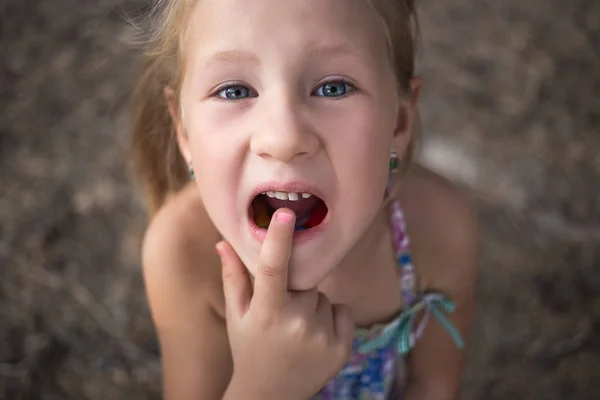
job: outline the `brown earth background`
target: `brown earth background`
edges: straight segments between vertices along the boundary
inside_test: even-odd
[[[468,189],[478,206],[484,235],[477,315],[462,398],[482,400],[513,399],[600,399],[600,61],[600,2],[593,0],[421,0],[422,50],[419,68],[427,83],[422,110],[423,130],[422,161]],[[146,222],[139,197],[126,172],[127,98],[132,82],[135,53],[122,43],[131,33],[123,15],[139,13],[148,3],[140,0],[0,0],[0,399],[159,399],[160,391],[158,347],[143,292],[138,251]]]

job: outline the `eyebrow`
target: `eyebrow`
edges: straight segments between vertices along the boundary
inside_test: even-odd
[[[259,64],[260,62],[259,58],[253,53],[239,50],[227,50],[225,51],[220,51],[213,54],[206,58],[204,64],[206,66],[210,66],[214,64],[223,64],[235,62],[245,62],[253,64]]]
[[[330,44],[316,43],[311,45],[307,46],[307,55],[312,55],[322,57],[345,56],[350,56],[357,59],[365,61],[371,58],[360,51],[354,46],[343,43],[336,43]],[[260,64],[260,59],[254,53],[240,50],[226,50],[214,53],[205,59],[204,65],[209,66],[223,64],[244,62],[257,65]]]
[[[367,58],[364,53],[358,50],[355,46],[344,43],[329,43],[325,44],[321,43],[317,43],[308,47],[308,54],[311,54],[319,56],[325,56],[329,57],[334,56],[351,56],[356,58],[363,59]]]

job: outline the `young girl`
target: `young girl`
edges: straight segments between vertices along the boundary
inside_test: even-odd
[[[465,343],[473,312],[478,235],[474,215],[465,197],[446,180],[411,162],[420,81],[414,75],[415,10],[412,0],[164,0],[157,3],[134,101],[133,151],[140,178],[147,191],[152,217],[142,252],[148,297],[159,336],[163,360],[166,399],[242,399],[246,400],[373,399],[441,400],[458,398]]]

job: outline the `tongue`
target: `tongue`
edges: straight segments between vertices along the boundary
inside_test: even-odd
[[[301,216],[311,211],[319,201],[319,197],[313,196],[305,200],[302,198],[296,201],[281,200],[274,198],[267,198],[267,201],[270,207],[274,209],[283,208],[288,208],[292,210],[297,216]]]

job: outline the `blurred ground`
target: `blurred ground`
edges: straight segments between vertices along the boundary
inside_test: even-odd
[[[479,208],[484,232],[483,257],[478,312],[465,383],[464,399],[600,399],[600,156],[600,3],[594,0],[444,0],[423,0],[422,7],[423,52],[420,70],[427,84],[422,113],[424,122],[423,161],[470,190]],[[140,0],[0,0],[0,387],[0,399],[159,399],[159,363],[156,341],[145,302],[139,268],[138,250],[145,223],[140,202],[125,172],[123,153],[127,142],[126,100],[131,81],[134,54],[119,41],[129,34],[122,15],[146,3]]]

